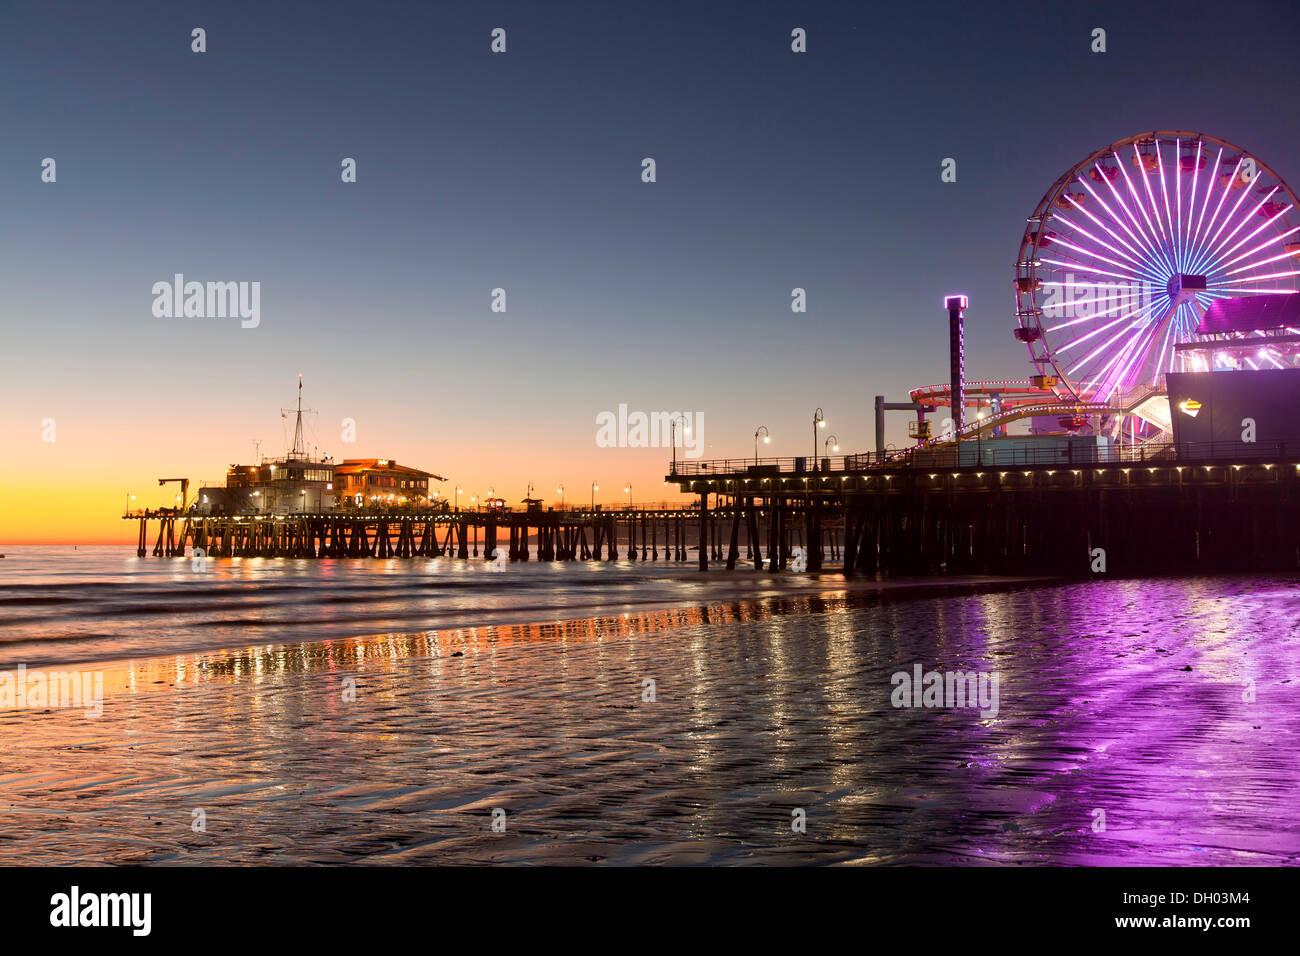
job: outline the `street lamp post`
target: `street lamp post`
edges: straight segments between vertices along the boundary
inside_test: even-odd
[[[758,447],[758,440],[761,433],[765,444],[770,444],[770,433],[765,425],[760,425],[756,430],[754,434],[755,450],[755,465],[757,468],[759,462]]]
[[[564,494],[565,490],[563,484],[557,488],[557,493],[559,493],[561,497],[561,511],[565,510],[564,509]]]
[[[981,423],[985,416],[982,410],[977,413],[977,466],[982,466],[982,434]]]
[[[594,512],[594,496],[595,492],[599,489],[597,482],[593,480],[591,484],[591,511]]]
[[[670,427],[670,443],[673,449],[672,466],[672,473],[676,475],[676,451],[677,445],[675,437],[676,424],[678,420],[682,420],[684,434],[690,434],[690,426],[686,419],[685,415],[680,414],[671,418]]]
[[[629,481],[625,486],[625,491],[628,495],[629,503],[629,511],[632,506],[632,489]]]
[[[818,434],[816,429],[825,427],[825,420],[823,411],[819,406],[815,411],[813,418],[814,452],[813,457],[813,464],[816,465],[816,445]]]
[[[462,491],[461,486],[457,485],[455,488],[455,510],[459,512],[459,496]]]
[[[834,446],[830,449],[837,454],[839,451],[838,439],[835,435],[831,435],[824,441],[824,453],[823,457],[829,458],[829,453],[825,450],[829,447]]]

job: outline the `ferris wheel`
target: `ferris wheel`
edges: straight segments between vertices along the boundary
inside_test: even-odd
[[[1300,203],[1285,182],[1259,159],[1225,140],[1195,132],[1153,131],[1124,139],[1094,152],[1058,178],[1029,217],[1016,264],[1017,338],[1026,345],[1043,383],[1064,399],[1100,403],[1147,386],[1161,388],[1165,371],[1175,370],[1175,344],[1193,338],[1205,310],[1217,299],[1297,291],[1300,257]],[[1265,348],[1246,362],[1253,368],[1290,366],[1294,357]]]

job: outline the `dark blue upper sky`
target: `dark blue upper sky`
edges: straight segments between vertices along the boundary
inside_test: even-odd
[[[699,410],[709,416],[711,455],[745,454],[758,421],[789,440],[773,453],[801,454],[808,413],[822,405],[845,446],[871,444],[871,397],[946,378],[945,292],[970,294],[968,369],[972,377],[1023,377],[1029,366],[1013,339],[1012,267],[1025,219],[1054,178],[1097,147],[1145,129],[1180,128],[1221,135],[1258,155],[1294,183],[1300,180],[1300,129],[1294,109],[1300,74],[1300,6],[1288,3],[1039,3],[257,3],[47,4],[6,2],[0,10],[0,275],[7,403],[28,416],[96,385],[114,407],[170,425],[261,416],[291,400],[293,375],[307,373],[328,439],[342,415],[369,416],[369,437],[385,448],[467,448],[486,426],[507,442],[544,429],[560,453],[589,455],[596,412],[617,407]],[[148,288],[178,271],[194,279],[262,281],[262,326],[255,331],[216,321],[155,320]],[[203,356],[163,401],[156,358],[160,346]],[[40,183],[39,161],[57,158],[58,185]],[[356,157],[359,183],[339,182],[341,158]],[[508,54],[489,53],[489,32],[507,28]],[[509,466],[508,454],[481,451],[484,472]],[[807,289],[808,314],[790,313],[790,289]],[[790,30],[807,29],[809,53],[791,54]],[[508,313],[489,312],[491,288],[507,289]],[[193,26],[207,29],[207,54],[189,51]],[[639,181],[644,156],[657,159],[658,183]],[[1107,53],[1089,51],[1093,27],[1107,30]],[[658,451],[629,467],[663,474]],[[939,181],[943,158],[957,159],[957,182]]]

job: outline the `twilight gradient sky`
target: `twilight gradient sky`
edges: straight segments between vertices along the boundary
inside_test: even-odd
[[[667,449],[597,449],[595,415],[618,408],[703,412],[706,458],[751,455],[754,427],[768,425],[775,455],[807,454],[812,410],[820,405],[845,451],[872,447],[872,398],[946,378],[945,292],[969,293],[967,374],[991,378],[1027,375],[1025,351],[1013,341],[1012,265],[1025,218],[1058,174],[1099,146],[1149,128],[1204,130],[1240,144],[1300,186],[1300,14],[1293,3],[1046,4],[678,3],[35,3],[7,1],[0,9],[0,409],[0,542],[134,540],[117,518],[128,491],[150,506],[164,502],[157,476],[219,480],[229,463],[285,449],[280,407],[293,404],[297,373],[304,373],[315,442],[337,458],[388,456],[450,477],[445,487],[520,498],[529,479],[549,499],[560,482],[580,501],[596,478],[602,500],[662,500]],[[151,285],[180,271],[189,279],[261,281],[262,325],[245,331],[234,320],[153,318]],[[809,53],[790,53],[790,29],[807,29]],[[358,183],[340,183],[341,158],[357,158]],[[488,51],[495,26],[508,30],[508,54]],[[807,289],[808,313],[790,313],[790,290]],[[192,27],[207,29],[208,53],[190,52]],[[1090,53],[1092,28],[1107,29],[1108,53]],[[490,290],[507,289],[508,313],[490,312]],[[658,161],[658,183],[639,181],[644,156]],[[940,182],[942,158],[957,158],[957,183]],[[57,160],[58,183],[39,181],[45,156]],[[342,418],[357,420],[357,444],[340,441]],[[57,441],[41,442],[43,418],[56,419]],[[890,440],[904,442],[904,417],[895,417]]]

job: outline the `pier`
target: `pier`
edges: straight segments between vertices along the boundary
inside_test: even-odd
[[[448,510],[358,513],[342,511],[261,515],[211,516],[166,509],[125,512],[123,519],[138,523],[137,556],[180,557],[199,552],[212,557],[360,558],[436,558],[494,560],[501,549],[510,561],[574,561],[627,560],[684,562],[703,540],[698,559],[701,567],[724,559],[723,524],[737,514],[734,505],[714,503],[711,508],[634,506],[616,510],[595,509],[503,511],[458,511]],[[802,544],[801,528],[789,517],[784,519],[783,560],[789,557],[791,543]],[[839,555],[834,519],[822,530],[823,550]],[[751,554],[766,552],[758,530],[745,542]],[[749,520],[773,524],[757,509],[750,509]]]
[[[554,510],[355,512],[212,516],[165,510],[125,513],[138,527],[138,556],[178,557],[197,552],[213,557],[496,559],[499,550],[512,562],[617,560],[691,562],[703,570],[747,566],[775,573],[792,569],[890,576],[1045,573],[1071,575],[1293,570],[1300,567],[1300,448],[1246,446],[1236,442],[1193,449],[1170,447],[1125,449],[1103,461],[1038,460],[962,463],[964,451],[915,449],[905,454],[678,462],[666,478],[698,499],[690,505]]]
[[[1300,565],[1300,447],[1275,444],[1254,446],[1236,442],[1152,446],[1112,450],[1100,460],[1070,460],[1070,455],[1024,452],[1007,461],[968,460],[965,442],[936,449],[916,448],[900,454],[780,459],[679,462],[668,479],[700,497],[701,507],[713,496],[731,517],[731,542],[742,525],[754,530],[756,515],[768,514],[769,551],[778,553],[770,571],[782,568],[791,528],[808,529],[808,570],[823,569],[828,561],[822,529],[831,518],[841,525],[842,573],[894,576],[981,573],[1087,575],[1296,570]],[[728,552],[728,566],[734,566],[737,555],[734,543]]]

